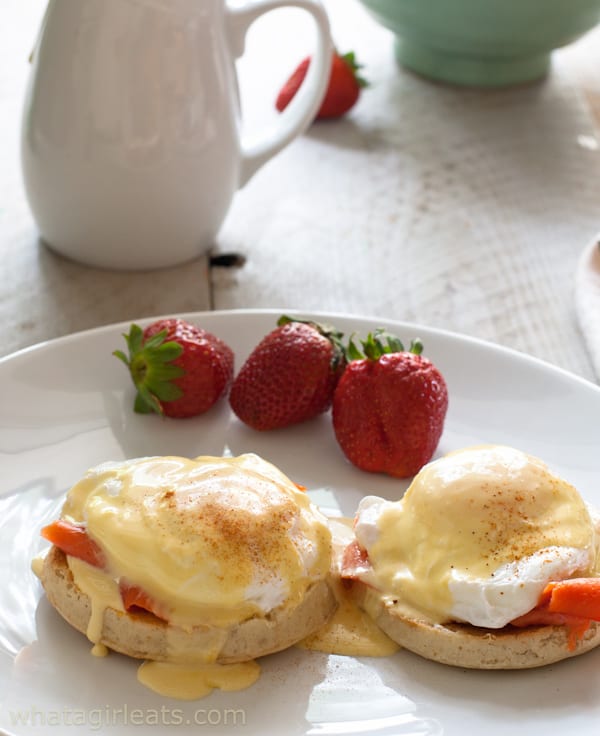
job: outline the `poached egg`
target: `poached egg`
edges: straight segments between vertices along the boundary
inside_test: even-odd
[[[395,503],[370,495],[361,501],[355,518],[355,535],[359,545],[368,555],[369,563],[358,576],[413,614],[417,613],[439,623],[457,621],[494,629],[502,627],[535,607],[541,593],[548,582],[593,574],[597,572],[597,531],[589,509],[574,487],[555,474],[540,460],[516,449],[503,446],[480,446],[460,450],[428,464],[417,474],[403,498]]]
[[[226,628],[256,615],[261,616],[280,606],[297,606],[311,582],[327,577],[330,568],[331,536],[326,520],[302,491],[274,466],[252,453],[233,458],[203,456],[193,459],[172,456],[143,458],[102,464],[90,470],[68,493],[62,518],[85,527],[88,535],[103,551],[106,561],[105,570],[110,577],[139,587],[160,605],[165,619],[184,630],[199,623]]]

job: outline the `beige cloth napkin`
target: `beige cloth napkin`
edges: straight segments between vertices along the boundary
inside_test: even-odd
[[[597,378],[600,380],[600,234],[585,250],[580,259],[576,273],[575,284],[575,300],[578,319],[593,363]]]

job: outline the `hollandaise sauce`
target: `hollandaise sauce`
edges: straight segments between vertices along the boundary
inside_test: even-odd
[[[346,596],[344,588],[341,584],[336,591],[338,607],[330,620],[319,630],[299,643],[300,648],[334,654],[353,656],[384,657],[395,653],[400,647],[386,635],[368,615]]]
[[[86,632],[87,637],[93,644],[92,653],[96,656],[106,656],[108,650],[100,641],[103,627],[105,610],[109,608],[120,611],[124,611],[122,600],[117,583],[103,571],[79,559],[68,556],[67,561],[77,587],[88,596],[91,604],[91,613]]]
[[[32,559],[31,566],[32,571],[37,578],[41,578],[42,573],[44,564],[44,555],[39,555]]]
[[[254,683],[260,675],[260,666],[254,661],[237,664],[220,664],[215,661],[227,635],[225,630],[207,629],[204,639],[198,641],[198,647],[202,652],[202,662],[182,662],[188,655],[178,633],[185,633],[174,626],[167,633],[167,656],[176,661],[170,662],[145,661],[138,669],[138,679],[143,685],[164,696],[184,700],[199,699],[208,695],[216,688],[228,691],[245,689]],[[68,563],[76,585],[89,597],[91,604],[91,614],[86,633],[88,638],[93,643],[92,654],[104,657],[109,651],[100,641],[102,633],[104,615],[107,608],[124,611],[117,583],[104,572],[76,558],[68,557]]]
[[[208,695],[216,688],[226,691],[242,690],[254,684],[260,675],[260,667],[255,661],[233,664],[223,664],[211,663],[194,665],[152,661],[146,662],[139,667],[137,677],[142,684],[161,695],[182,700],[192,700],[199,699]]]
[[[368,615],[363,611],[348,597],[347,592],[337,573],[332,583],[338,606],[335,612],[328,622],[316,632],[303,640],[297,645],[301,648],[339,655],[381,657],[388,656],[398,651],[400,647],[386,635]],[[334,559],[332,563],[340,568],[343,551],[352,538],[352,520],[344,518],[330,519]]]

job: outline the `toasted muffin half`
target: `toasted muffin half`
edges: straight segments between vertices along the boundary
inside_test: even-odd
[[[523,669],[539,667],[587,652],[600,644],[600,624],[591,621],[588,630],[580,637],[571,637],[566,626],[543,625],[520,628],[509,625],[499,629],[482,628],[463,623],[434,623],[425,619],[407,616],[396,602],[385,597],[375,589],[358,580],[352,580],[349,585],[349,594],[362,609],[369,614],[386,634],[403,647],[425,658],[448,665],[473,669]]]
[[[300,604],[293,608],[281,607],[270,612],[265,616],[249,618],[224,630],[200,624],[191,628],[176,627],[144,610],[124,612],[108,607],[104,612],[100,643],[118,652],[135,658],[159,661],[174,661],[172,642],[177,642],[177,660],[182,662],[203,660],[203,651],[221,636],[223,640],[216,662],[226,664],[246,661],[285,649],[307,636],[325,623],[335,610],[337,603],[328,580],[318,580],[310,586]],[[91,599],[76,584],[64,553],[54,545],[46,556],[41,575],[41,581],[50,603],[69,624],[82,633],[86,633],[92,612]]]

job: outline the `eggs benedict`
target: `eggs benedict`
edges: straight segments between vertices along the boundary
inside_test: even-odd
[[[345,551],[343,575],[351,584],[351,594],[389,636],[404,647],[430,659],[462,667],[485,668],[524,668],[542,665],[589,650],[600,643],[600,626],[592,619],[600,617],[600,582],[598,567],[598,531],[592,513],[575,488],[553,473],[541,460],[505,446],[479,446],[454,452],[425,466],[414,479],[402,500],[393,502],[369,495],[360,502],[354,524],[356,540]],[[594,605],[584,604],[593,595]]]
[[[330,583],[331,535],[325,519],[305,494],[278,469],[252,453],[233,458],[211,457],[152,457],[102,464],[92,469],[68,492],[60,519],[41,531],[53,545],[38,572],[49,601],[72,626],[89,636],[96,654],[103,654],[106,647],[130,656],[185,668],[198,664],[211,666],[214,679],[216,665],[242,663],[288,647],[324,625],[336,606]],[[173,680],[172,670],[165,679]]]

